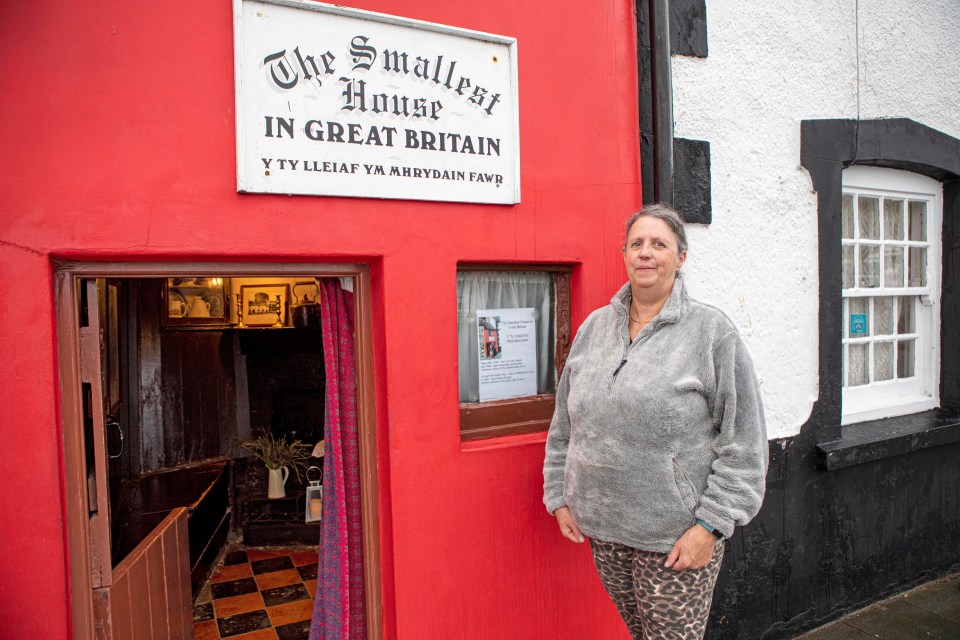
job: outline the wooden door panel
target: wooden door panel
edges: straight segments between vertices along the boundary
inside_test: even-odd
[[[130,582],[126,575],[114,580],[109,590],[110,615],[112,635],[113,640],[134,638],[134,629],[132,617],[133,611],[131,604]]]
[[[191,564],[189,559],[188,510],[184,510],[182,514],[175,519],[175,529],[172,536],[168,535],[163,538],[165,561],[167,568],[167,583],[168,611],[171,633],[184,634],[183,638],[192,638],[193,628],[193,596],[191,586]]]
[[[112,586],[95,591],[95,600],[104,602],[101,610],[103,635],[97,635],[108,640],[189,640],[192,636],[192,609],[187,528],[188,509],[180,507],[171,512],[112,572]]]
[[[87,321],[80,326],[80,371],[82,384],[84,445],[85,449],[88,523],[90,558],[91,584],[94,589],[110,586],[111,582],[110,526],[106,447],[104,433],[105,423],[103,405],[101,354],[103,336],[100,312],[100,291],[96,279],[81,280],[80,286],[84,289],[86,304],[85,314],[81,314]]]
[[[88,279],[80,282],[86,302],[79,331],[81,390],[83,409],[83,439],[85,451],[90,574],[93,591],[94,637],[100,640],[146,640],[189,639],[192,635],[192,614],[186,508],[173,510],[129,555],[112,568],[110,536],[110,511],[103,383],[103,280]]]

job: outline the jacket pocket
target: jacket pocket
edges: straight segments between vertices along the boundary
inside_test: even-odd
[[[675,456],[672,459],[674,483],[684,505],[692,514],[697,507],[698,497],[696,492],[692,484],[689,480],[681,464]]]

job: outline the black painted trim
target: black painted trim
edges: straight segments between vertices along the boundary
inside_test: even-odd
[[[942,409],[936,409],[919,413],[843,426],[841,439],[831,442],[818,444],[817,449],[820,467],[829,471],[878,460],[938,446],[960,442],[960,414]]]
[[[960,180],[955,179],[944,184],[943,196],[944,202],[942,238],[943,236],[941,287],[941,377],[940,399],[941,406],[960,412],[960,357],[949,357],[960,355],[960,273]]]
[[[709,143],[674,138],[672,147],[674,154],[673,180],[674,186],[672,195],[660,198],[675,205],[687,222],[705,224],[711,223],[711,207]],[[656,187],[654,177],[654,159],[655,135],[653,78],[654,74],[650,27],[650,0],[636,0],[638,83],[641,176],[643,204],[656,202]],[[708,54],[705,0],[671,0],[669,9],[670,49],[672,54],[705,58]],[[666,115],[672,119],[672,108]]]
[[[878,120],[808,120],[801,123],[801,163],[808,171],[818,198],[820,298],[819,397],[812,421],[816,426],[816,437],[821,452],[837,451],[838,459],[878,459],[878,452],[903,453],[895,441],[881,447],[876,441],[858,442],[847,434],[852,430],[841,427],[842,347],[841,244],[841,203],[842,169],[857,164],[902,169],[926,175],[944,183],[943,240],[941,296],[941,405],[952,411],[960,408],[960,335],[954,328],[960,325],[960,228],[960,140],[909,119],[882,119]],[[907,423],[901,418],[869,423],[875,428],[889,426],[893,441],[904,436],[900,431]],[[940,436],[929,433],[924,442],[935,443]]]
[[[675,200],[674,185],[674,160],[673,141],[674,137],[672,71],[672,53],[670,47],[670,0],[650,0],[650,32],[652,65],[653,115],[653,147],[654,197],[657,201],[673,204]]]
[[[650,21],[648,0],[635,0],[635,16],[637,24],[637,53],[638,103],[640,138],[640,155],[642,198],[643,204],[650,204],[654,202],[653,144],[654,138],[653,105],[652,66],[649,26]]]

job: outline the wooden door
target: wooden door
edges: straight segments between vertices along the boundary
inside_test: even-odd
[[[69,590],[73,635],[76,640],[91,640],[95,638],[92,575],[104,576],[101,563],[99,572],[90,567],[93,556],[102,560],[107,557],[100,551],[92,552],[90,525],[98,519],[91,518],[87,500],[86,454],[83,430],[84,414],[81,396],[79,298],[83,278],[158,278],[180,276],[248,277],[252,274],[275,277],[301,276],[306,273],[322,277],[350,277],[355,282],[355,333],[356,337],[358,426],[361,459],[365,585],[367,605],[368,638],[382,638],[382,594],[380,552],[379,487],[373,350],[371,277],[369,265],[330,263],[165,262],[82,262],[56,261],[55,266],[55,283],[62,420],[67,548],[70,575]],[[108,534],[97,538],[101,550],[109,549]],[[112,574],[107,580],[114,582]]]
[[[109,478],[106,430],[107,419],[104,405],[110,395],[103,390],[106,380],[103,358],[105,351],[102,295],[106,288],[103,279],[80,280],[79,335],[83,446],[90,576],[93,607],[93,636],[99,640],[134,640],[189,639],[192,634],[192,616],[187,525],[188,515],[186,508],[175,509],[125,558],[114,569],[111,556]]]
[[[94,589],[109,587],[112,582],[111,571],[112,567],[110,549],[110,513],[105,428],[102,355],[104,344],[103,337],[104,333],[101,320],[100,283],[95,279],[80,280],[80,359],[83,445],[85,466],[87,515],[89,520],[87,529],[89,538],[91,585]]]

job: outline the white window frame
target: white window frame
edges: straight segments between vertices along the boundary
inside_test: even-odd
[[[900,170],[875,167],[853,166],[844,170],[842,178],[843,194],[872,196],[925,201],[927,205],[927,254],[926,287],[884,287],[883,251],[881,247],[880,287],[861,289],[857,272],[859,268],[858,254],[854,255],[855,276],[853,288],[842,290],[844,356],[843,360],[842,425],[919,412],[939,406],[940,366],[940,330],[942,202],[942,183],[925,176]],[[875,382],[853,387],[847,387],[847,344],[860,341],[874,341],[872,312],[869,317],[870,337],[861,339],[849,335],[848,299],[856,297],[919,296],[920,304],[914,319],[917,337],[914,377]],[[854,239],[842,239],[842,246],[859,245],[859,225],[854,221]],[[881,204],[879,226],[880,241],[867,241],[863,244],[882,244],[885,234]],[[909,285],[909,251],[904,252],[905,285]],[[871,347],[867,366],[872,379],[873,361]],[[909,217],[909,205],[904,203],[904,223]],[[909,246],[909,238],[905,230],[903,244]]]

